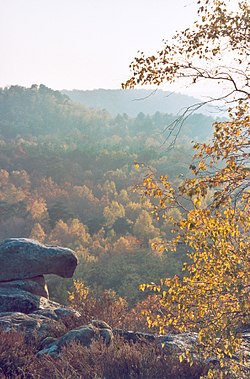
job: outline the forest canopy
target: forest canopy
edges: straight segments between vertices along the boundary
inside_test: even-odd
[[[185,250],[180,246],[178,253],[170,255],[160,254],[151,249],[151,242],[170,235],[171,228],[169,222],[152,219],[152,207],[149,201],[141,198],[134,188],[144,177],[136,168],[138,163],[143,162],[154,171],[160,174],[166,172],[177,184],[181,182],[181,178],[187,174],[192,155],[191,140],[206,141],[212,134],[212,118],[197,113],[189,119],[174,149],[166,152],[163,129],[175,120],[175,116],[158,112],[151,116],[140,112],[135,118],[122,113],[114,117],[104,110],[94,110],[73,102],[65,95],[41,85],[34,85],[30,88],[14,86],[0,90],[0,162],[0,239],[11,237],[31,237],[45,243],[62,245],[73,248],[77,252],[80,262],[76,277],[83,280],[98,292],[104,289],[113,289],[119,294],[127,298],[131,305],[146,296],[138,291],[139,283],[146,281],[155,281],[167,274],[171,275],[181,271],[181,265],[185,256]],[[72,283],[53,285],[50,278],[52,296],[57,300],[66,301],[67,291]],[[179,211],[171,214],[180,217]]]

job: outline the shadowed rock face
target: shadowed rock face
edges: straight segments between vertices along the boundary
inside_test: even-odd
[[[73,317],[77,318],[80,314],[74,310],[68,307],[65,307],[44,297],[38,296],[30,293],[21,289],[15,288],[0,288],[0,318],[2,313],[11,312],[17,312],[27,314],[33,313],[36,314],[53,319],[58,320],[69,317]]]
[[[34,278],[28,279],[16,280],[0,282],[0,289],[3,288],[14,288],[29,292],[32,294],[39,296],[46,297],[44,298],[49,298],[48,290],[43,276],[39,276]]]
[[[25,291],[19,289],[13,288],[0,288],[0,312],[19,312],[27,314],[39,309],[40,303],[40,297],[37,296]]]
[[[77,258],[75,254],[71,249],[54,246],[45,246],[31,239],[19,238],[12,238],[4,241],[0,244],[0,281],[4,281],[31,278],[46,274],[54,274],[68,278],[72,277],[77,264]]]

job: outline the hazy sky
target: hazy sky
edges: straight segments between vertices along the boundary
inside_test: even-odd
[[[162,46],[162,39],[172,35],[176,30],[185,28],[192,24],[196,17],[194,0],[25,0],[0,0],[0,87],[8,86],[14,84],[29,86],[34,83],[42,83],[54,89],[71,89],[120,88],[122,83],[129,77],[129,64],[139,49],[149,53],[153,52]]]

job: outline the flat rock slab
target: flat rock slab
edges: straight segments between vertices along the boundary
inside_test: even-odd
[[[14,288],[0,288],[0,312],[19,312],[27,314],[37,310],[40,306],[40,297],[39,297],[28,292],[20,289]]]
[[[48,290],[43,276],[39,276],[34,278],[28,279],[23,279],[8,281],[0,282],[0,288],[14,288],[29,292],[32,294],[39,296],[46,297],[44,298],[49,298]]]
[[[34,314],[39,315],[58,321],[66,322],[70,319],[74,321],[78,321],[78,320],[81,315],[80,313],[71,308],[65,307],[54,308],[49,302],[48,306],[42,309],[40,304],[40,309],[39,309],[31,314],[36,315]],[[47,307],[50,306],[50,308]]]
[[[0,288],[0,316],[2,312],[20,312],[25,314],[29,314],[35,312],[39,310],[44,311],[48,310],[54,311],[63,307],[59,304],[49,300],[47,298],[35,295],[22,289],[5,287],[7,288]]]
[[[43,316],[42,315],[30,314],[29,315],[17,312],[7,312],[5,313],[0,313],[0,330],[4,332],[9,332],[14,330],[19,332],[24,332],[27,338],[37,336],[42,339],[53,336],[57,337],[58,335],[66,333],[66,328],[63,324],[56,321]]]
[[[55,246],[46,246],[30,239],[22,238],[12,238],[4,241],[0,244],[0,281],[4,281],[31,278],[46,274],[55,274],[67,278],[71,278],[77,265],[77,258],[75,254],[71,249]]]

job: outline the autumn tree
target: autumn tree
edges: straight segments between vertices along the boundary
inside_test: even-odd
[[[27,210],[31,215],[34,220],[41,220],[47,217],[47,208],[46,201],[42,198],[37,196],[33,198],[30,198],[27,202]]]
[[[157,218],[168,218],[169,209],[178,208],[182,213],[181,220],[169,219],[173,223],[174,235],[172,241],[164,241],[154,247],[161,249],[177,249],[180,244],[184,245],[189,252],[189,263],[183,266],[184,276],[164,279],[159,285],[142,285],[141,289],[149,288],[159,293],[159,314],[152,313],[150,309],[146,311],[149,326],[157,326],[162,333],[172,327],[180,331],[197,331],[197,350],[205,360],[213,358],[218,363],[208,371],[207,378],[221,378],[228,376],[238,378],[249,377],[249,363],[240,352],[244,327],[250,324],[250,311],[249,287],[250,279],[250,241],[249,236],[250,214],[250,162],[249,157],[250,117],[249,113],[250,91],[250,7],[248,1],[233,2],[218,0],[198,0],[197,4],[198,10],[198,18],[193,27],[176,34],[171,41],[165,41],[164,48],[150,57],[141,52],[131,65],[133,73],[130,79],[123,84],[123,88],[132,88],[138,85],[172,83],[180,79],[194,84],[204,81],[204,91],[210,83],[216,83],[218,96],[193,105],[185,110],[182,115],[173,122],[166,131],[169,144],[173,146],[187,117],[206,104],[218,101],[223,102],[229,112],[226,122],[215,122],[213,138],[210,143],[196,144],[194,147],[196,151],[191,169],[193,175],[176,188],[169,181],[167,175],[159,178],[150,173],[144,179],[144,193],[151,197]],[[192,354],[188,351],[180,359],[185,358],[192,362]],[[240,361],[231,358],[237,353],[240,357]]]
[[[62,220],[58,220],[55,226],[48,237],[49,242],[53,244],[66,246],[71,248],[75,250],[78,256],[83,256],[87,254],[86,248],[87,248],[89,242],[90,236],[88,232],[87,227],[81,223],[78,219],[70,219],[67,224]]]
[[[160,233],[159,229],[158,229],[153,225],[152,220],[149,213],[145,210],[142,210],[137,219],[135,222],[133,229],[134,234],[146,242],[148,240],[158,236]]]
[[[42,243],[44,242],[46,235],[46,234],[42,227],[39,223],[35,223],[33,227],[30,234],[30,238],[34,239]]]
[[[106,220],[107,225],[113,225],[114,223],[117,219],[125,216],[125,211],[123,205],[119,203],[116,201],[112,201],[110,206],[105,207],[103,213],[104,216]]]

